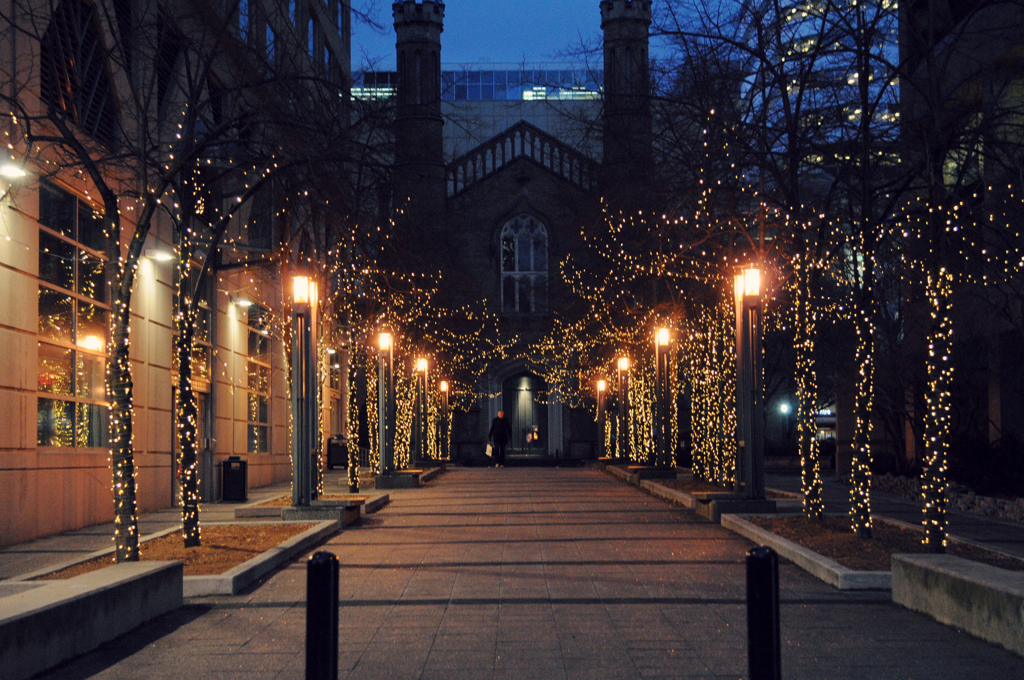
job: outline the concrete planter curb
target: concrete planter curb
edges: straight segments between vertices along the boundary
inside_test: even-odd
[[[944,554],[900,554],[892,556],[893,601],[909,609],[927,614],[939,622],[956,627],[1024,657],[1024,574],[1006,570]]]
[[[55,666],[64,661],[89,652],[155,618],[182,606],[182,562],[149,561],[117,564],[69,579],[45,582],[37,587],[0,599],[0,676],[6,680],[23,680]]]
[[[691,510],[695,510],[697,503],[696,499],[691,494],[678,490],[669,488],[658,482],[650,480],[641,480],[640,487],[657,497],[683,506]]]
[[[604,472],[608,473],[617,478],[628,483],[632,483],[631,475],[623,466],[617,465],[607,465]]]
[[[337,532],[340,528],[340,522],[336,520],[326,520],[318,523],[309,529],[220,575],[184,577],[183,592],[185,597],[196,597],[212,595],[233,595],[253,584],[263,576],[290,559]]]
[[[234,510],[235,519],[270,518],[282,518],[284,509],[289,506],[271,506],[263,505],[269,501],[264,500],[239,507]],[[366,493],[348,494],[333,494],[331,495],[351,496],[356,500],[350,503],[359,506],[361,517],[375,512],[390,502],[389,494],[376,491],[367,491]],[[345,497],[340,499],[324,502],[339,505],[347,503]],[[282,494],[279,498],[285,498],[286,494]]]
[[[745,515],[723,514],[721,518],[721,526],[730,530],[755,542],[772,548],[782,557],[788,559],[812,575],[840,590],[892,590],[892,573],[888,571],[857,571],[846,567],[813,551],[772,533],[745,520],[746,517],[777,517],[773,515]]]

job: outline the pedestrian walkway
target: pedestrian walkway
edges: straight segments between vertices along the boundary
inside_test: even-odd
[[[340,677],[347,680],[681,678],[743,678],[746,674],[744,554],[752,544],[723,529],[592,469],[455,469],[423,489],[402,490],[385,509],[330,539],[324,547],[341,560]],[[786,680],[1024,678],[1024,659],[891,604],[887,593],[840,593],[787,563],[781,568],[783,669]],[[242,596],[191,599],[185,607],[45,676],[46,680],[96,678],[298,680],[304,676],[305,568],[300,559]]]

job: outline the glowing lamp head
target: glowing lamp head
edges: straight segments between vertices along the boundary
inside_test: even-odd
[[[780,405],[779,409],[781,413],[785,415],[790,413],[790,408],[791,408],[789,404],[784,402]]]
[[[757,268],[750,268],[743,271],[744,295],[758,297],[760,296],[761,278],[761,271]]]
[[[297,305],[308,305],[311,301],[311,285],[310,278],[306,276],[293,276],[293,303]]]
[[[658,328],[656,336],[658,346],[668,346],[670,342],[670,330],[667,328]]]
[[[381,351],[386,351],[391,349],[393,340],[392,335],[385,332],[380,334],[379,339],[379,347]]]
[[[19,165],[13,162],[5,162],[0,165],[0,176],[10,180],[25,178],[28,173]]]
[[[620,357],[618,360],[618,369],[621,371],[629,371],[630,362],[628,357]]]
[[[439,386],[440,391],[444,393],[448,392],[449,388],[448,382],[441,380]]]
[[[239,307],[244,308],[252,307],[253,301],[243,295],[235,295],[231,297],[231,302]]]
[[[154,261],[163,262],[173,261],[175,258],[174,254],[170,251],[158,248],[150,248],[146,250],[146,256]]]
[[[416,362],[416,371],[426,371],[428,368],[428,360],[425,358],[419,358]]]
[[[597,392],[601,393],[605,392],[607,388],[607,384],[606,380],[597,380]]]

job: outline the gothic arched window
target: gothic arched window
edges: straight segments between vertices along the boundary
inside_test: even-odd
[[[528,215],[520,215],[504,225],[501,234],[501,259],[502,311],[509,313],[538,314],[547,311],[547,272],[548,246],[546,230],[540,222]]]

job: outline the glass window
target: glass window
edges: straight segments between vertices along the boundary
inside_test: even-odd
[[[547,271],[547,237],[545,227],[531,216],[522,215],[507,223],[502,229],[501,244],[502,307],[503,312],[526,314],[544,313],[546,307]]]
[[[261,453],[269,451],[270,425],[271,371],[271,344],[269,335],[271,319],[269,309],[253,303],[248,309],[248,350],[247,373],[248,404],[247,413],[247,449],[249,453]]]
[[[106,352],[109,317],[104,258],[89,251],[102,251],[104,244],[102,217],[84,202],[54,186],[43,183],[40,188],[40,203],[38,317],[37,443],[41,446],[106,448],[108,441],[108,409],[106,401]]]

